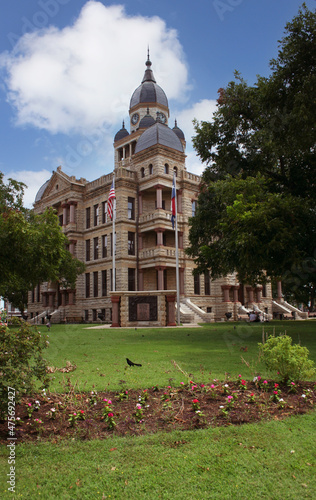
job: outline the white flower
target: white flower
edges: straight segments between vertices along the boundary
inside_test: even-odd
[[[223,406],[219,406],[220,409],[223,409],[225,407]]]
[[[306,398],[306,395],[304,394],[303,393],[301,397],[303,398]]]
[[[256,382],[258,379],[258,377],[254,377],[253,380],[253,382]]]
[[[279,402],[283,402],[284,400],[285,399],[281,398],[280,397]]]
[[[225,384],[224,387],[227,387],[225,388],[229,387],[228,384]]]

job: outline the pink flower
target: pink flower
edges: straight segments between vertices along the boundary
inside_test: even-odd
[[[213,384],[212,383],[211,388],[215,388],[215,385]]]
[[[269,383],[265,380],[264,379],[263,384],[267,384]]]
[[[181,385],[184,385],[184,382],[180,382]]]
[[[82,409],[80,412],[82,413],[80,414],[84,414],[84,411]]]
[[[107,399],[105,398],[102,400],[105,402],[107,402]]]
[[[290,383],[292,384],[290,385],[295,386],[295,383],[293,382]]]
[[[241,374],[239,374],[238,377],[241,378]]]
[[[168,389],[171,389],[171,386],[167,386]]]
[[[261,376],[259,376],[257,378],[259,382],[261,380]]]
[[[109,418],[111,418],[115,415],[113,413],[109,412],[108,415]]]
[[[112,401],[110,400],[108,400],[108,404],[112,404]]]
[[[226,398],[230,401],[232,398],[233,400],[233,396],[230,395]]]
[[[204,388],[206,386],[203,384],[201,384],[201,388]]]

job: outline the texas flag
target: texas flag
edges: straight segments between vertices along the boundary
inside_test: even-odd
[[[176,215],[176,195],[175,178],[175,174],[174,172],[173,181],[172,191],[171,202],[171,206],[172,215],[171,217],[172,227],[174,230],[174,226]]]

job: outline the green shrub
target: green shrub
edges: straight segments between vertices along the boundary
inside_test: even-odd
[[[276,372],[282,382],[302,380],[312,378],[315,374],[314,362],[308,359],[309,353],[308,349],[297,344],[292,345],[292,338],[286,335],[281,334],[279,337],[270,336],[266,342],[258,344],[262,357],[263,361],[270,372]]]
[[[4,325],[0,325],[0,415],[2,419],[6,414],[8,406],[8,387],[11,387],[15,392],[15,403],[17,404],[24,394],[29,394],[34,391],[36,382],[39,380],[43,387],[48,387],[49,377],[46,372],[46,362],[43,356],[43,351],[48,345],[48,335],[39,333],[38,328],[31,326],[20,319],[18,328],[9,328]]]

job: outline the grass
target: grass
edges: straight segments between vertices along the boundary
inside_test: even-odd
[[[63,392],[67,378],[80,390],[89,390],[93,387],[97,390],[120,388],[120,380],[125,380],[128,387],[133,388],[149,387],[155,385],[162,387],[168,385],[171,378],[174,386],[187,381],[184,375],[174,365],[172,361],[176,361],[180,368],[197,381],[206,382],[215,378],[222,380],[228,375],[235,380],[240,372],[244,378],[251,379],[256,372],[268,377],[263,364],[258,361],[258,342],[262,341],[263,324],[235,323],[217,323],[204,325],[200,328],[128,329],[87,329],[86,325],[53,326],[50,333],[50,346],[46,353],[49,365],[64,367],[68,361],[77,366],[76,370],[68,374],[55,373],[51,389],[58,392]],[[300,343],[310,350],[310,358],[316,361],[316,345],[315,340],[316,322],[309,321],[303,322],[279,321],[263,325],[265,332],[278,334],[285,331],[293,337],[293,342]],[[141,369],[127,367],[126,356],[143,365]],[[250,368],[241,362],[241,356],[250,364]],[[246,346],[248,351],[242,351]]]
[[[18,444],[16,451],[16,492],[13,496],[7,492],[8,450],[4,445],[0,449],[0,497],[28,499],[125,499],[130,498],[151,499],[275,499],[314,498],[316,493],[315,464],[315,432],[316,416],[314,412],[309,415],[236,427],[214,428],[202,430],[165,433],[135,437],[114,437],[101,441],[88,442],[77,439],[52,443]],[[229,375],[235,380],[239,373],[250,380],[255,372],[266,375],[263,367],[258,360],[258,344],[262,339],[262,324],[218,323],[195,328],[163,329],[122,329],[87,330],[85,325],[53,326],[50,333],[50,346],[46,354],[50,365],[62,367],[69,361],[77,366],[77,370],[68,374],[55,373],[51,390],[63,392],[67,376],[78,390],[92,390],[117,389],[123,379],[129,388],[145,388],[153,385],[166,386],[171,378],[174,386],[186,381],[184,375],[173,365],[172,359],[195,380],[207,382],[215,378],[222,380]],[[310,358],[316,361],[315,323],[311,321],[301,322],[279,321],[264,325],[264,330],[271,334],[285,332],[310,350]],[[125,356],[143,364],[142,368],[127,368]],[[241,355],[252,365],[251,369],[241,362]],[[247,347],[247,352],[239,349]]]
[[[195,431],[164,433],[139,437],[114,438],[103,441],[84,442],[80,441],[62,442],[57,444],[39,443],[35,445],[19,445],[17,452],[17,494],[13,498],[30,499],[36,498],[49,499],[125,499],[129,498],[178,500],[189,499],[283,499],[311,499],[315,497],[316,478],[313,472],[315,465],[315,441],[310,437],[315,435],[316,413],[299,417],[292,417],[282,421],[273,421],[236,427],[219,428]],[[8,498],[5,473],[0,479],[0,498]],[[1,467],[4,471],[7,466],[5,455],[1,460]]]

